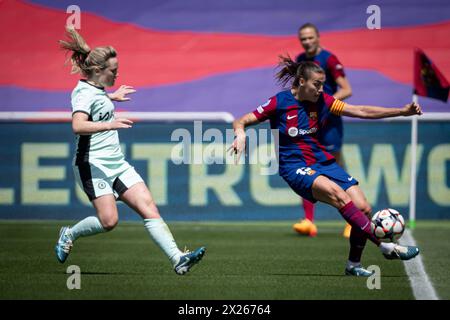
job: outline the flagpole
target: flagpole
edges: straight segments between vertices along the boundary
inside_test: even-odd
[[[417,104],[419,95],[425,96],[447,102],[450,89],[450,83],[446,80],[444,76],[425,54],[422,49],[416,48],[414,49],[413,86],[413,102]],[[418,116],[416,115],[412,117],[411,124],[411,170],[410,174],[411,180],[410,186],[409,215],[409,228],[414,229],[416,225],[416,199],[417,167],[417,151],[418,129]]]
[[[418,129],[418,115],[413,115],[411,122],[411,175],[410,173],[411,181],[410,186],[409,217],[409,225],[410,229],[415,229],[416,225],[416,193],[417,171],[417,151]],[[418,102],[418,96],[415,94],[413,94],[412,101],[417,104]]]

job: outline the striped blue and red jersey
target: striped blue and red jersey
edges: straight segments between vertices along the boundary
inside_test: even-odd
[[[271,128],[279,131],[279,163],[280,169],[286,166],[308,166],[318,163],[323,163],[335,159],[318,140],[319,133],[325,121],[330,114],[341,115],[344,107],[344,103],[325,93],[321,94],[317,102],[301,101],[297,100],[293,95],[290,90],[279,92],[265,103],[259,106],[253,113],[260,122],[270,119]]]
[[[336,81],[337,78],[341,77],[345,77],[345,74],[343,66],[335,55],[325,49],[321,49],[321,51],[315,56],[311,57],[307,57],[305,53],[302,53],[296,57],[296,62],[309,61],[315,62],[318,65],[325,71],[326,75],[326,80],[324,86],[324,92],[330,95],[334,95],[338,88]]]

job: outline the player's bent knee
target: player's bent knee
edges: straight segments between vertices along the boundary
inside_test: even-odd
[[[109,217],[111,218],[100,219],[102,226],[106,231],[110,231],[116,227],[118,223],[118,218],[116,217]]]
[[[105,223],[102,223],[103,228],[107,231],[109,231],[113,230],[116,226],[118,222],[109,222]]]

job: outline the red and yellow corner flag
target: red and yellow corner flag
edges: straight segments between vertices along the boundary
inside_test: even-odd
[[[437,67],[425,54],[421,49],[416,48],[414,54],[414,94],[432,98],[447,102],[449,94],[450,87],[449,83]]]

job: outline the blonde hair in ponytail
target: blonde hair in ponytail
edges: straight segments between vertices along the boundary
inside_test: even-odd
[[[92,51],[81,35],[71,26],[67,26],[66,29],[68,40],[59,40],[59,44],[62,49],[72,52],[71,60],[72,64],[72,68],[71,73],[78,73],[89,78],[96,68],[102,70],[106,68],[108,59],[118,56],[114,48],[110,46],[96,47]]]

